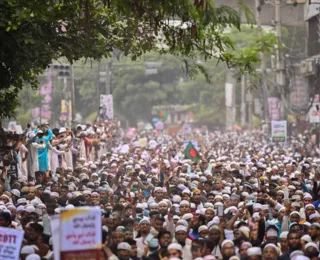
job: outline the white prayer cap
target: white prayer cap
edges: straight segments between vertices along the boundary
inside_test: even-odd
[[[225,244],[229,243],[233,245],[234,245],[234,242],[231,240],[228,239],[224,240],[221,244],[221,248],[223,248]]]
[[[175,228],[175,232],[177,232],[182,231],[187,232],[187,227],[183,225],[179,225]]]
[[[319,248],[317,244],[313,242],[308,242],[305,246],[305,250],[310,247],[316,248],[319,252]]]
[[[295,214],[299,215],[300,217],[300,213],[298,211],[294,211],[290,213],[290,217]]]
[[[131,247],[129,243],[125,242],[122,242],[118,244],[117,249],[120,250],[124,250],[131,251]]]
[[[203,225],[199,227],[198,231],[200,234],[200,232],[208,230],[208,227],[204,225]]]
[[[180,206],[185,205],[191,206],[190,205],[189,201],[185,200],[183,200],[180,202]]]
[[[182,252],[182,250],[183,250],[181,245],[177,243],[172,243],[168,246],[168,250],[174,249],[179,251]]]
[[[188,222],[185,220],[183,219],[179,219],[181,220],[178,220],[177,224],[181,224],[187,227],[188,226]]]
[[[26,245],[28,246],[23,246],[21,250],[21,254],[30,255],[30,254],[34,254],[35,252],[34,248],[31,246]]]
[[[76,208],[73,206],[75,205],[70,204],[65,207],[67,210]]]
[[[315,206],[312,204],[308,204],[305,206],[305,210],[306,209],[310,207],[314,209],[315,209]]]
[[[280,235],[280,239],[283,238],[287,238],[289,232],[287,231],[283,231]]]
[[[301,237],[301,241],[302,240],[306,242],[312,242],[312,238],[308,235],[304,235]]]
[[[41,260],[40,256],[36,254],[31,254],[27,256],[25,260]]]
[[[273,229],[269,229],[266,234],[266,237],[277,237],[277,231]]]
[[[264,249],[262,250],[264,250],[269,247],[271,247],[275,249],[277,253],[278,254],[279,254],[278,247],[272,243],[267,243],[269,244],[265,245]]]
[[[250,247],[252,248],[248,248],[247,252],[247,256],[253,256],[255,255],[260,256],[262,255],[261,248],[259,247]]]
[[[18,197],[20,197],[20,191],[16,189],[12,189],[11,192],[13,194]]]
[[[182,219],[187,220],[192,219],[193,215],[192,213],[187,213],[183,215],[182,218]]]
[[[25,207],[25,211],[29,213],[35,212],[35,207],[31,205],[29,205]]]

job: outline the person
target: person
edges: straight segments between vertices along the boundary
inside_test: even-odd
[[[233,256],[235,255],[235,249],[234,242],[231,240],[224,240],[221,244],[221,251],[223,259],[224,260],[228,260]]]
[[[286,253],[280,256],[279,260],[290,260],[290,255],[293,251],[300,250],[301,248],[301,244],[300,240],[301,238],[301,234],[300,232],[290,231],[288,234],[288,241],[289,251]]]
[[[171,243],[168,247],[168,251],[169,259],[174,259],[172,258],[179,259],[183,259],[182,256],[182,246],[180,244],[176,243]]]
[[[80,126],[73,130],[62,128],[50,129],[48,125],[28,130],[30,135],[25,146],[29,149],[32,145],[49,151],[36,153],[41,157],[46,153],[44,163],[29,150],[27,162],[28,179],[2,178],[0,182],[0,227],[24,230],[25,236],[21,250],[21,259],[33,254],[43,258],[53,259],[54,238],[50,228],[52,219],[58,218],[62,211],[71,211],[80,207],[93,207],[101,213],[102,248],[101,259],[165,260],[178,258],[188,260],[203,259],[234,260],[286,259],[300,257],[316,258],[320,241],[320,218],[316,204],[319,200],[320,159],[306,151],[304,146],[290,140],[283,146],[271,142],[260,132],[251,131],[210,133],[200,151],[198,160],[187,158],[183,144],[183,136],[179,133],[172,136],[145,130],[135,131],[131,140],[124,136],[117,123],[109,120]],[[73,158],[67,159],[64,154],[72,150]],[[42,167],[47,163],[46,171],[37,171]],[[306,156],[296,157],[297,150]],[[142,137],[144,148],[138,145]],[[202,140],[201,132],[194,134]],[[39,168],[33,173],[29,172],[31,168]],[[14,144],[10,149],[18,148]],[[49,139],[50,131],[54,134]],[[54,154],[53,149],[60,151]],[[41,143],[42,138],[47,139]]]
[[[271,260],[278,259],[279,254],[279,250],[277,246],[273,243],[269,243],[264,246],[262,257],[263,260]]]

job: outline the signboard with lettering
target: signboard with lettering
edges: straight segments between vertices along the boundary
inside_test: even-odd
[[[78,260],[84,259],[87,260],[93,260],[100,259],[101,241],[102,234],[101,223],[101,210],[96,207],[80,207],[74,209],[62,211],[60,215],[60,240],[61,260],[72,260],[76,258]]]
[[[271,137],[273,142],[282,142],[282,143],[286,142],[287,138],[287,121],[272,121],[271,124]]]
[[[8,228],[6,228],[0,227],[0,259],[20,260],[20,254],[21,246],[24,234],[24,230],[19,230]]]

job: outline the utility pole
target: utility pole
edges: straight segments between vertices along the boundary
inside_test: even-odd
[[[246,75],[245,76],[246,84],[248,87],[246,97],[246,101],[248,104],[248,126],[249,130],[252,130],[252,119],[253,111],[252,113],[253,100],[253,96],[251,90],[250,76],[248,74]]]
[[[75,93],[74,76],[74,68],[72,64],[71,67],[71,96],[72,94],[71,99],[72,99],[71,108],[71,127],[73,127],[75,123]]]
[[[275,0],[275,22],[276,32],[277,42],[278,42],[275,47],[276,55],[276,83],[279,88],[283,88],[286,84],[285,75],[285,69],[283,57],[282,58],[280,47],[282,40],[281,11],[280,9],[281,5],[281,0]],[[283,118],[285,117],[285,113],[284,109],[281,109],[281,117]]]
[[[267,83],[266,85],[266,65],[265,56],[263,52],[260,52],[260,56],[261,64],[260,66],[261,70],[261,82],[263,101],[263,108],[264,106],[263,113],[263,117],[266,125],[269,127],[269,123],[268,106]],[[255,0],[256,16],[256,21],[259,39],[262,39],[263,34],[262,32],[261,19],[260,14],[263,3],[259,0]]]
[[[111,82],[112,66],[112,59],[109,59],[107,64],[106,67],[106,76],[105,87],[106,95],[111,94],[112,90],[111,92]]]
[[[241,78],[241,126],[243,127],[246,123],[246,103],[245,98],[246,84],[245,75],[242,75]]]

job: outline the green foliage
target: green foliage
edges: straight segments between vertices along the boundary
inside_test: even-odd
[[[198,54],[205,60],[212,59],[225,62],[231,67],[239,68],[240,71],[250,71],[253,67],[252,62],[256,61],[254,52],[231,53],[227,51],[234,48],[233,42],[221,30],[226,27],[240,29],[240,18],[236,10],[224,5],[217,7],[208,0],[198,0],[194,1],[186,0],[156,1],[152,0],[137,1],[120,0],[116,1],[102,0],[2,0],[0,4],[1,15],[0,20],[0,74],[2,78],[0,89],[1,98],[0,103],[0,118],[15,116],[14,108],[18,105],[17,96],[18,92],[27,82],[33,89],[38,86],[37,75],[43,72],[52,61],[64,56],[71,63],[82,58],[100,59],[109,56],[112,50],[117,49],[134,60],[147,52],[154,50],[164,54],[171,54],[184,59],[189,58],[191,63]],[[172,25],[168,18],[175,18],[181,21],[181,25]],[[191,64],[192,70],[197,69],[205,73],[203,67],[196,64]],[[240,4],[251,21],[253,16],[244,5]]]

